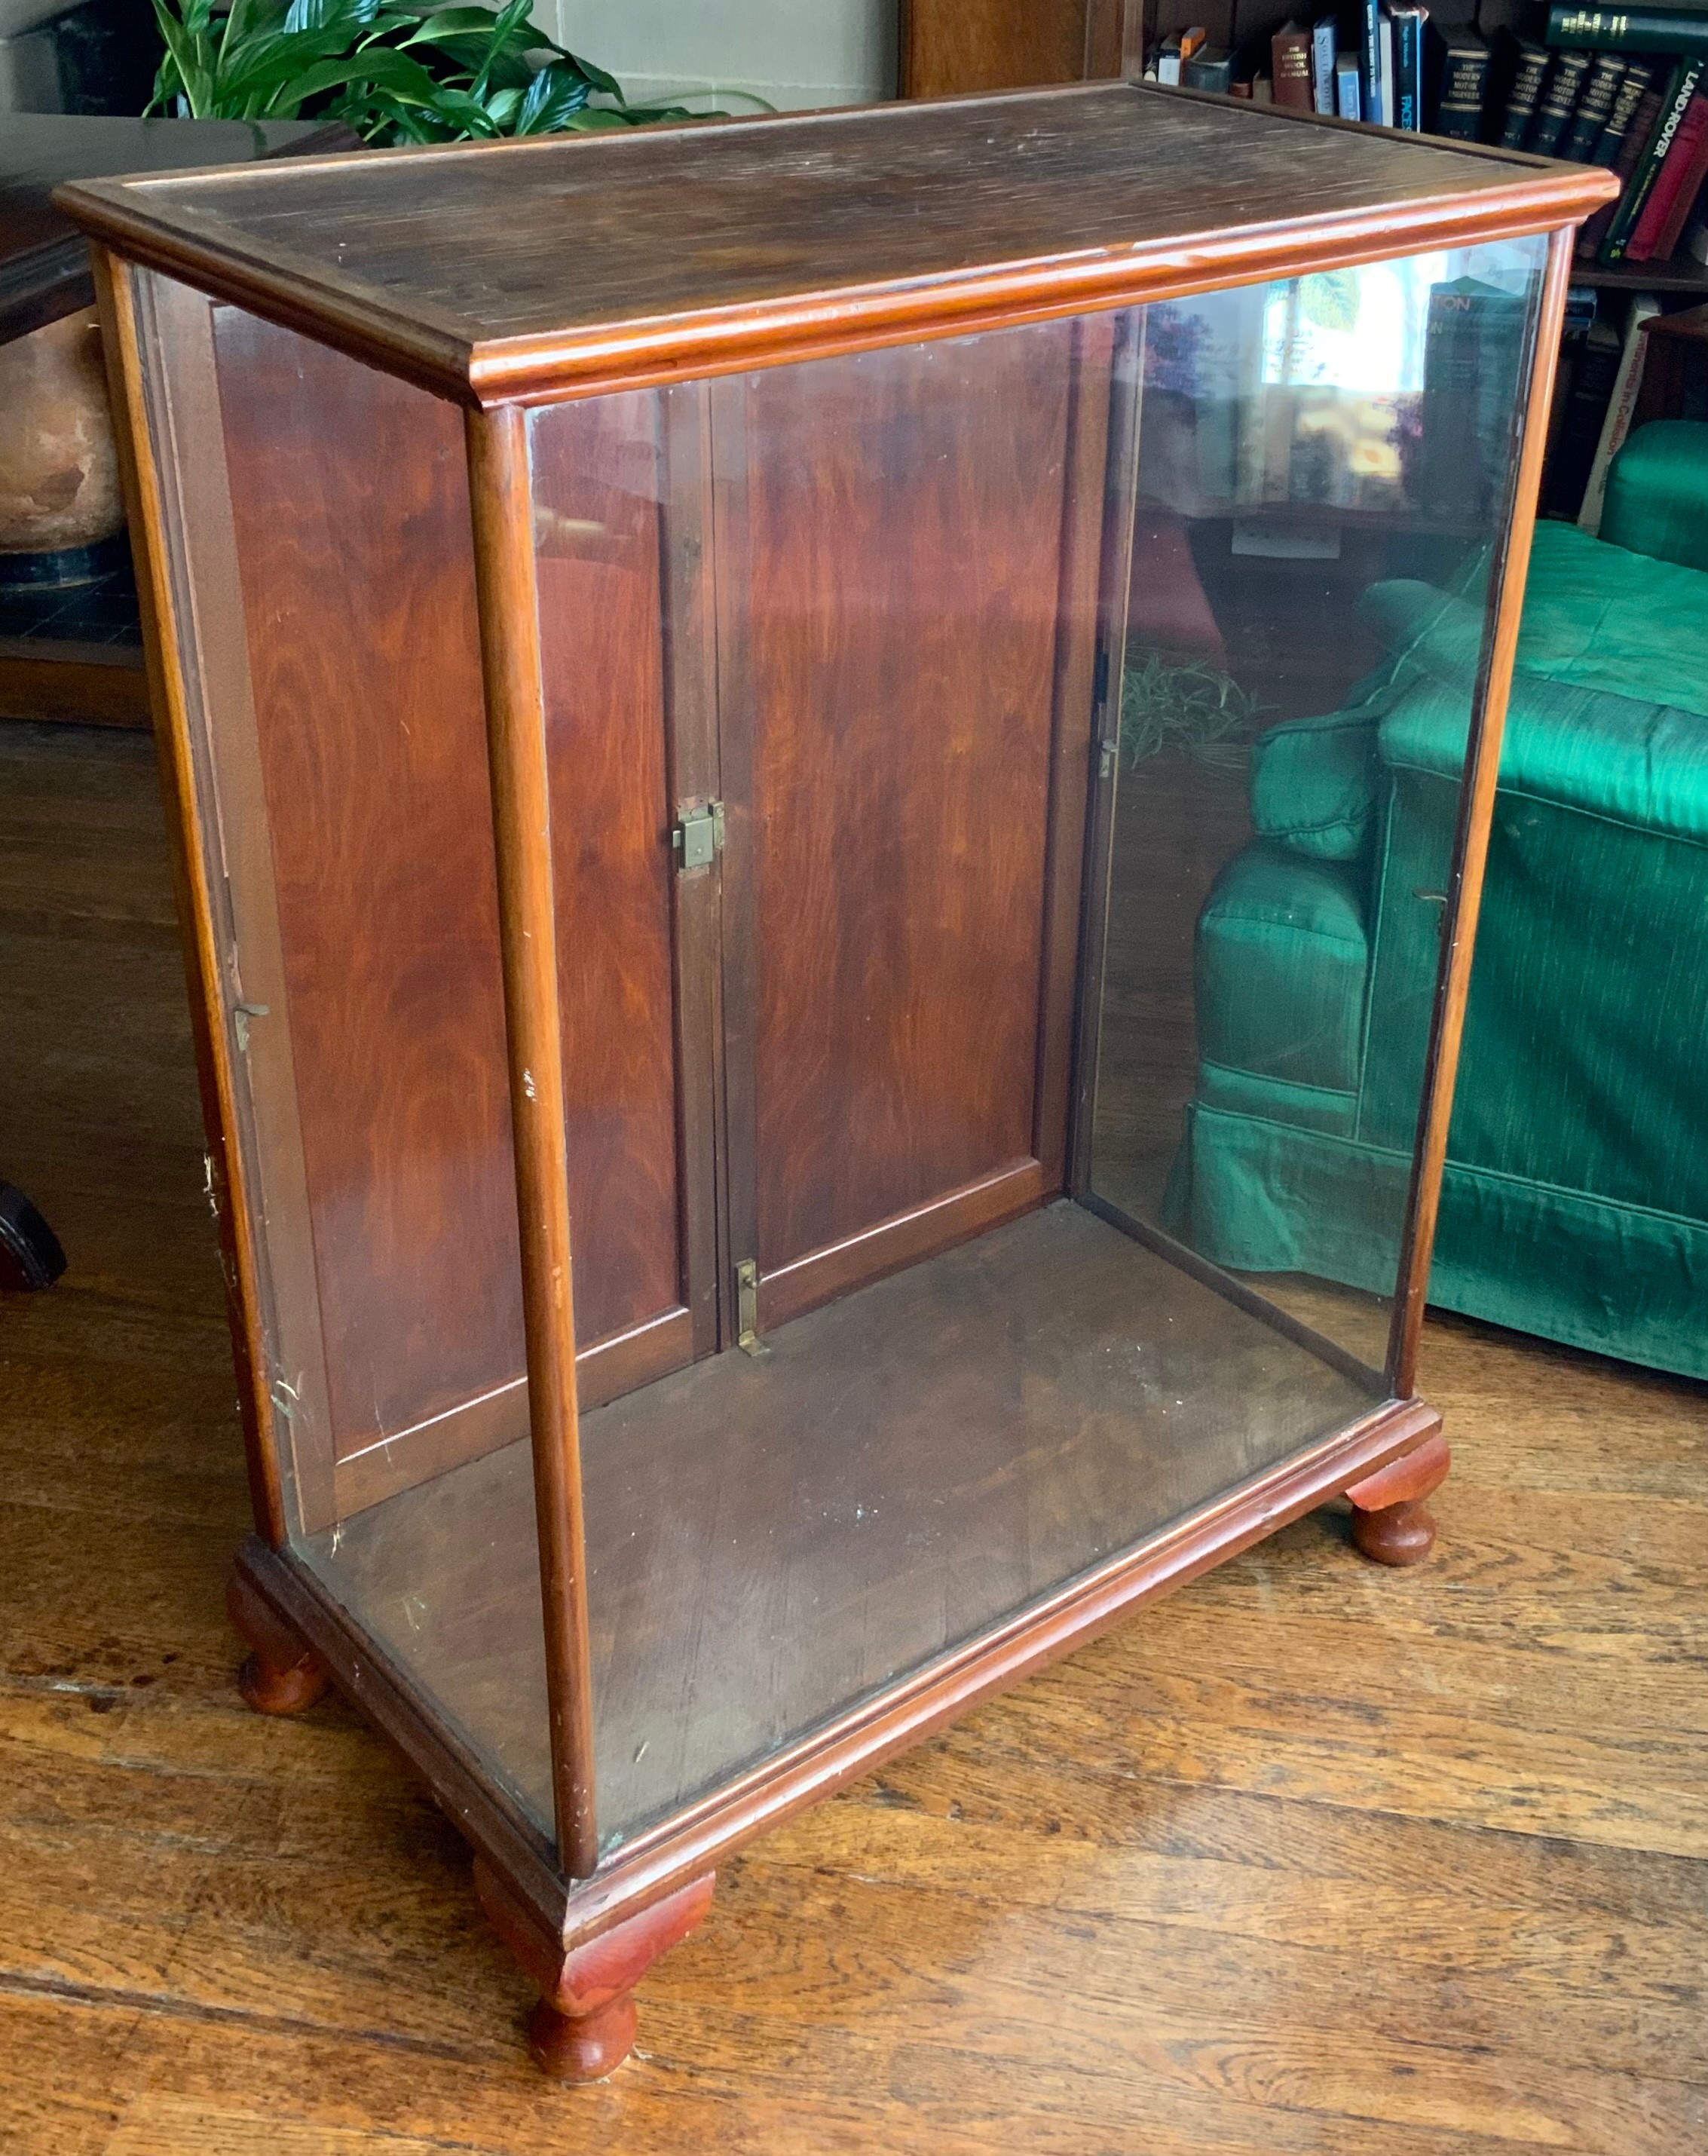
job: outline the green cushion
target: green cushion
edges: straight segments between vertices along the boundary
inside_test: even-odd
[[[1603,542],[1659,560],[1708,571],[1708,423],[1663,419],[1633,432],[1614,461],[1609,472],[1599,535]]]
[[[1205,903],[1198,931],[1198,1004],[1201,1067],[1206,1090],[1236,1073],[1295,1089],[1293,1112],[1316,1127],[1339,1127],[1349,1116],[1357,1082],[1368,955],[1358,878],[1348,870],[1259,843],[1226,864]]]
[[[1708,721],[1690,712],[1515,675],[1502,751],[1500,789],[1627,824],[1640,831],[1708,843]],[[1381,754],[1385,763],[1457,779],[1462,770],[1469,724],[1464,692],[1430,683],[1413,689],[1381,724]]]
[[[1519,668],[1553,680],[1668,706],[1708,718],[1708,572],[1598,540],[1576,526],[1545,520],[1536,528],[1516,657]],[[1708,504],[1698,495],[1698,516],[1708,519]]]
[[[1342,712],[1323,717],[1284,722],[1261,736],[1252,747],[1249,794],[1252,824],[1258,836],[1285,844],[1297,853],[1326,860],[1356,860],[1367,845],[1376,808],[1375,725],[1367,712]]]
[[[1546,521],[1536,526],[1516,655],[1516,668],[1527,675],[1708,716],[1708,572],[1649,558],[1595,539],[1575,526]],[[1408,664],[1434,678],[1469,687],[1475,675],[1483,633],[1483,609],[1424,583],[1398,578],[1372,587],[1362,608],[1395,655],[1403,680]]]

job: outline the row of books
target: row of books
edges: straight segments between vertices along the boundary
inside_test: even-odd
[[[1587,223],[1577,245],[1580,258],[1612,264],[1708,260],[1708,15],[1658,6],[1627,13],[1553,3],[1541,40],[1499,32],[1491,44],[1474,27],[1436,26],[1423,5],[1360,0],[1348,38],[1346,16],[1328,13],[1309,25],[1295,21],[1236,50],[1209,46],[1203,28],[1189,28],[1152,48],[1145,73],[1158,81],[1605,166],[1625,182],[1620,199]]]
[[[1653,8],[1625,13],[1557,4],[1550,7],[1543,44],[1516,41],[1499,141],[1609,167],[1624,182],[1620,198],[1587,223],[1578,242],[1578,257],[1608,264],[1665,262],[1680,256],[1708,264],[1708,223],[1702,213],[1705,187],[1708,187],[1708,15]]]
[[[1344,42],[1341,16],[1327,14],[1310,23],[1290,19],[1272,35],[1236,49],[1210,46],[1203,28],[1192,28],[1158,42],[1146,59],[1146,79],[1328,115],[1422,132],[1430,68],[1426,49],[1428,9],[1417,0],[1396,0],[1387,7],[1375,0],[1361,0],[1350,43]]]

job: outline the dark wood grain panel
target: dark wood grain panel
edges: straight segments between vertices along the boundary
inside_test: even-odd
[[[752,1114],[757,1255],[766,1274],[1031,1156],[1054,680],[1073,331],[1053,327],[764,374],[745,385],[743,439],[716,450],[744,460],[746,526],[720,525],[720,577],[739,589],[746,647],[722,685],[725,733],[748,733],[755,1000]]]
[[[290,1014],[331,1399],[341,1493],[361,1502],[511,1437],[526,1424],[521,1296],[490,806],[462,424],[454,408],[235,311],[217,313],[221,388]],[[635,412],[590,406],[552,467],[554,498],[598,509],[608,537],[575,532],[542,562],[544,634],[557,639],[565,696],[548,720],[564,745],[556,873],[562,884],[572,1209],[587,1235],[577,1281],[579,1348],[624,1341],[610,1368],[651,1377],[680,1357],[680,1331],[648,1327],[649,1362],[631,1337],[680,1304],[660,665],[656,487],[614,485],[639,439]],[[595,916],[584,900],[589,878],[629,902]],[[227,844],[267,846],[268,832],[228,831]]]
[[[584,1343],[625,1330],[685,1301],[679,1228],[676,1053],[673,1029],[670,817],[665,759],[659,528],[659,399],[650,392],[567,406],[537,416],[529,433],[534,477],[536,577],[551,802],[560,998],[564,1013],[566,1112],[572,1139],[577,1332]]]
[[[821,114],[304,163],[175,182],[100,182],[66,192],[64,207],[123,251],[455,395],[481,403],[652,381],[1040,316],[1513,232],[1537,230],[1589,213],[1613,185],[1599,170],[1275,112],[1172,90],[1103,84]]]
[[[232,310],[215,318],[221,393],[294,1045],[336,1452],[341,1459],[453,1409],[519,1374],[523,1359],[491,832],[462,424],[454,409]],[[265,845],[268,833],[227,832],[227,847]]]

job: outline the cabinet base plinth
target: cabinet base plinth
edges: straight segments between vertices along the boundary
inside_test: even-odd
[[[1434,1521],[1422,1501],[1440,1486],[1451,1467],[1450,1449],[1439,1431],[1420,1445],[1346,1490],[1353,1506],[1352,1536],[1355,1548],[1367,1559],[1395,1568],[1417,1564],[1428,1556],[1437,1536]]]
[[[239,1573],[233,1574],[228,1587],[226,1607],[233,1627],[252,1650],[240,1669],[237,1683],[243,1699],[256,1712],[275,1716],[294,1715],[314,1705],[325,1692],[329,1678],[320,1661]]]

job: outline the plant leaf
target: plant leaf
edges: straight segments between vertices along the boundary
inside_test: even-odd
[[[162,63],[162,75],[169,61],[175,77],[167,86],[168,92],[181,92],[195,117],[213,116],[212,95],[214,73],[205,38],[173,13],[163,0],[154,0],[155,16],[167,49],[167,60]],[[160,77],[156,77],[156,95],[161,94]]]
[[[632,116],[624,111],[610,108],[586,105],[557,124],[563,131],[602,131],[615,129],[625,129],[636,124]]]
[[[448,93],[419,64],[384,45],[376,45],[342,58],[328,58],[305,69],[289,85],[290,94],[296,105],[332,88],[367,83],[414,103],[432,106]]]
[[[572,64],[586,79],[592,88],[613,97],[621,104],[628,103],[620,85],[615,77],[579,56],[572,54],[568,55]]]
[[[586,107],[589,94],[588,84],[582,75],[559,64],[541,69],[534,77],[521,102],[514,123],[514,131],[519,135],[551,131],[564,126],[572,116]]]

